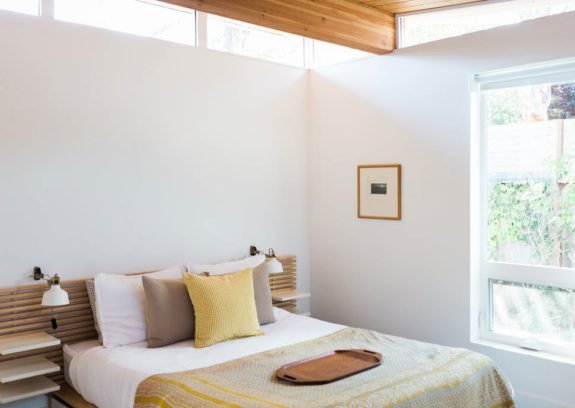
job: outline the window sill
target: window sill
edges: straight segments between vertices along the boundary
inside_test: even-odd
[[[547,352],[527,350],[519,347],[494,341],[481,339],[475,339],[470,341],[473,344],[490,348],[514,353],[526,356],[533,357],[546,360],[575,366],[575,357],[571,356],[564,356]]]

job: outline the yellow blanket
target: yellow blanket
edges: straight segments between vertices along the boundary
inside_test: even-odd
[[[514,407],[511,389],[498,369],[488,357],[463,349],[449,348],[386,335],[362,329],[346,328],[330,335],[309,341],[261,353],[213,366],[184,372],[151,376],[139,384],[134,404],[136,408],[179,407],[342,407],[461,408],[501,408]],[[353,349],[367,349],[381,353],[383,357],[382,365],[373,369],[333,383],[315,386],[295,385],[278,380],[275,376],[275,371],[285,364],[338,349]]]

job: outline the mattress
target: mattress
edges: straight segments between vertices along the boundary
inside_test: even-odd
[[[160,348],[149,349],[145,342],[120,347],[108,348],[97,346],[85,347],[72,357],[68,371],[69,382],[85,399],[101,408],[114,408],[133,407],[136,391],[140,383],[151,375],[176,372],[207,367],[265,351],[325,336],[341,330],[344,326],[290,313],[274,307],[276,322],[261,327],[266,335],[237,339],[198,349],[193,347],[193,340],[183,342]]]
[[[77,356],[90,349],[101,346],[100,345],[98,340],[90,340],[71,344],[65,344],[63,347],[63,365],[65,380],[69,385],[73,386],[69,374],[69,369],[71,361]]]

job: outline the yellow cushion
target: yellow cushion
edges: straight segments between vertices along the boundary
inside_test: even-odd
[[[195,312],[195,346],[200,348],[235,338],[259,335],[263,334],[260,328],[258,320],[254,294],[253,279],[253,270],[250,268],[233,274],[220,276],[201,276],[185,273],[184,278]]]

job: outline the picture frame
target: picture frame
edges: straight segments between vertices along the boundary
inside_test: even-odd
[[[357,217],[364,219],[395,220],[401,220],[401,164],[377,164],[375,165],[357,165]]]

